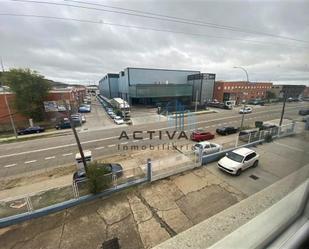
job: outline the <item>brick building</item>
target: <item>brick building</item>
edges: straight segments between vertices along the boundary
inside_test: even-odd
[[[5,100],[5,95],[9,105],[14,122],[17,127],[23,127],[29,125],[28,117],[26,117],[20,114],[14,109],[14,105],[13,103],[15,98],[15,94],[11,92],[5,92],[7,93],[0,92],[0,131],[8,130],[11,129],[10,119],[7,106]],[[86,94],[86,88],[82,87],[78,88],[71,88],[67,89],[67,88],[56,90],[51,90],[46,100],[47,101],[60,101],[65,100],[69,103],[73,110],[76,109],[83,100]],[[56,115],[49,112],[46,116],[49,121],[52,117],[54,119]]]
[[[213,99],[220,101],[218,102],[223,102],[228,100],[232,100],[236,101],[236,104],[240,104],[243,100],[258,99],[262,99],[266,97],[266,92],[271,89],[273,84],[270,82],[252,82],[248,83],[244,81],[216,81],[213,94]]]

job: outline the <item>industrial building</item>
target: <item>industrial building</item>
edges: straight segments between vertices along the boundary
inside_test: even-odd
[[[108,98],[110,98],[119,97],[118,86],[119,78],[119,74],[111,73],[109,73],[103,77],[99,82],[99,90],[101,94]],[[103,93],[105,94],[102,94]]]
[[[236,81],[216,81],[214,89],[213,98],[220,102],[231,101],[235,101],[236,104],[240,104],[243,100],[247,101],[251,99],[264,99],[266,96],[266,92],[271,90],[273,84],[269,82],[256,82]]]
[[[275,94],[275,97],[281,99],[284,97],[284,93],[286,93],[286,97],[289,98],[297,99],[301,97],[303,97],[303,95],[306,89],[306,86],[304,85],[273,85],[270,91]]]
[[[175,99],[188,104],[196,100],[201,104],[205,101],[212,98],[215,79],[215,74],[206,74],[199,71],[187,70],[154,69],[148,68],[129,68],[131,67],[125,69],[118,74],[109,74],[109,73],[102,78],[99,83],[100,94],[108,98],[120,97],[132,105],[138,104],[155,105],[168,102]]]

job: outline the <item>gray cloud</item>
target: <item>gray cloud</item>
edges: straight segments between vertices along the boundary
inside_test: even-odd
[[[4,1],[0,1],[0,13],[12,13],[45,15],[69,18],[83,19],[128,25],[143,26],[159,29],[206,35],[198,36],[125,28],[108,25],[18,17],[20,18],[0,16],[0,54],[6,67],[29,67],[38,71],[47,77],[56,80],[71,83],[76,82],[80,83],[97,82],[106,72],[118,72],[126,67],[151,67],[181,69],[193,69],[217,74],[217,79],[226,80],[244,80],[245,76],[242,71],[233,69],[233,66],[243,66],[247,68],[251,80],[262,81],[288,82],[309,84],[309,43],[303,43],[252,34],[168,22],[91,10],[80,9],[64,6],[53,6]],[[215,23],[222,25],[236,26],[246,29],[309,41],[309,17],[306,12],[309,8],[307,1],[199,1],[152,1],[104,1],[104,4],[146,11]],[[233,39],[250,40],[260,43],[235,40]],[[219,39],[211,36],[221,36],[227,39]],[[68,3],[62,1],[56,3]]]

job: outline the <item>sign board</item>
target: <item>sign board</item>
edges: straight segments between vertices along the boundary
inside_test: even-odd
[[[62,100],[58,101],[44,101],[44,104],[45,112],[62,112],[66,111],[65,105],[64,104]],[[71,103],[67,100],[66,99],[67,106],[69,110],[71,109],[70,104]]]
[[[58,110],[58,106],[56,101],[44,101],[44,104],[45,112],[57,112]]]

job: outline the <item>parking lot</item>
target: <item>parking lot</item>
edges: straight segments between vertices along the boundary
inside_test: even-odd
[[[83,131],[88,130],[107,129],[111,128],[118,127],[114,122],[109,116],[98,100],[97,101],[96,97],[92,96],[91,103],[91,111],[90,113],[86,113],[84,114],[86,118],[86,123],[82,126],[81,130]]]

